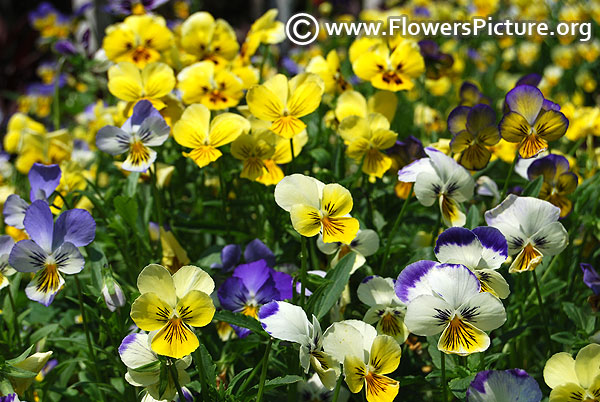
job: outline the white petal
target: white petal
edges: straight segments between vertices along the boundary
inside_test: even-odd
[[[323,347],[326,353],[330,355],[335,359],[343,362],[346,356],[355,356],[367,363],[371,346],[373,341],[377,335],[376,329],[370,325],[358,320],[344,320],[346,321],[337,322],[331,325],[324,333]]]
[[[463,265],[441,264],[432,269],[427,279],[430,282],[432,290],[436,293],[455,309],[462,305],[466,301],[480,292],[480,284],[475,274]]]
[[[420,295],[411,301],[408,305],[404,322],[410,332],[417,335],[428,336],[434,335],[443,331],[452,315],[455,309],[440,297],[429,295]]]
[[[435,172],[430,158],[421,158],[405,166],[398,171],[398,180],[404,182],[415,182],[419,174],[425,172],[433,174]]]
[[[568,233],[560,222],[554,222],[541,228],[533,235],[531,239],[534,247],[538,249],[543,255],[556,255],[563,251],[568,246]]]
[[[45,292],[38,288],[38,280],[39,271],[34,278],[30,281],[25,290],[27,297],[31,300],[39,302],[45,306],[49,306],[54,300],[55,296],[62,287],[65,282],[61,275],[57,273],[59,282],[58,281],[58,286],[55,291],[51,291]]]
[[[133,172],[144,172],[156,161],[157,153],[153,149],[147,148],[146,151],[148,155],[146,159],[140,160],[134,160],[131,153],[129,153],[126,159],[121,166],[122,169]]]
[[[457,228],[449,228],[439,235],[434,250],[436,256],[439,261],[443,263],[461,264],[471,269],[477,268],[483,252],[483,248],[477,236],[469,229],[455,227]]]
[[[58,270],[64,273],[69,274],[75,274],[80,272],[84,267],[85,261],[78,248],[71,243],[64,243],[63,245],[54,251],[52,255],[57,263]]]
[[[372,276],[364,279],[357,289],[357,296],[361,302],[371,307],[377,305],[391,305],[395,302],[400,303],[395,293],[394,282],[391,278],[384,278],[377,276]]]
[[[19,229],[24,229],[23,223],[25,216],[25,212],[30,205],[19,196],[15,194],[11,194],[6,200],[4,204],[3,213],[4,217],[4,221],[7,225],[12,226]]]
[[[265,331],[275,338],[298,343],[310,348],[310,329],[311,325],[304,311],[301,307],[282,301],[272,301],[262,306],[259,311],[258,318]]]
[[[320,201],[322,194],[323,183],[311,177],[300,174],[295,174],[285,177],[276,185],[274,193],[276,203],[283,209],[289,212],[292,206],[299,204],[312,206],[315,208],[320,208]]]
[[[133,369],[141,367],[159,361],[157,356],[151,349],[149,344],[148,335],[144,333],[135,333],[129,335],[124,338],[118,350],[121,359],[126,366]]]
[[[515,227],[527,237],[534,235],[539,230],[549,224],[557,221],[560,214],[560,209],[546,201],[531,197],[520,197],[510,194],[500,205],[485,213],[485,218],[488,225],[496,227],[504,234],[504,226],[510,226]]]
[[[36,272],[44,267],[45,262],[48,255],[38,244],[31,240],[28,239],[17,242],[12,249],[9,258],[9,264],[16,270],[20,272]]]
[[[130,146],[131,134],[115,126],[105,126],[99,130],[96,136],[96,146],[102,151],[114,156],[127,152]]]
[[[477,294],[469,299],[469,300],[457,309],[457,312],[467,321],[479,329],[486,331],[490,331],[503,325],[506,320],[506,313],[503,305],[501,301],[490,293],[483,292]]]
[[[319,234],[319,235],[316,242],[317,244],[318,249],[323,253],[327,255],[330,255],[336,253],[342,245],[342,243],[340,242],[335,242],[325,243],[323,240],[322,234]]]
[[[362,255],[367,257],[375,253],[379,248],[380,242],[378,234],[374,230],[368,229],[363,230],[359,230],[355,239],[351,242],[350,247]]]
[[[439,192],[444,184],[439,176],[433,173],[422,173],[419,174],[415,183],[414,191],[417,198],[422,205],[426,206],[430,206],[434,204],[438,197]]]
[[[546,383],[552,389],[566,383],[580,384],[575,370],[575,361],[569,353],[561,352],[553,355],[546,363],[543,372],[543,376]]]
[[[143,121],[138,131],[138,134],[145,146],[161,146],[169,137],[170,129],[163,118],[159,116],[150,116]]]

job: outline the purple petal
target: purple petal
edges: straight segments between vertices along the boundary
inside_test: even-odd
[[[506,96],[506,103],[511,111],[518,113],[526,119],[530,125],[533,125],[542,107],[544,98],[542,93],[537,87],[526,85],[520,85],[511,90]]]
[[[11,251],[15,243],[12,237],[7,235],[3,235],[1,236],[0,237],[0,257],[6,255],[10,254]]]
[[[410,291],[415,288],[422,277],[426,275],[437,263],[433,261],[423,260],[411,264],[404,268],[399,275],[395,284],[395,293],[402,302],[407,303],[410,301]]]
[[[536,86],[541,82],[542,76],[539,74],[535,73],[531,73],[520,78],[517,82],[515,86],[526,85],[538,87]]]
[[[222,269],[224,272],[228,272],[239,263],[241,256],[241,248],[239,245],[231,244],[232,245],[227,245],[222,249],[221,253]]]
[[[257,293],[258,291],[271,276],[270,274],[270,270],[265,260],[260,260],[251,263],[239,265],[234,271],[233,276],[241,279],[245,287],[252,293]]]
[[[583,280],[586,285],[595,293],[593,294],[600,295],[600,277],[592,265],[587,263],[580,263],[580,266],[583,272]]]
[[[527,402],[539,402],[543,395],[537,382],[523,370],[519,369],[512,369],[503,371],[490,370],[478,373],[467,391],[466,398],[468,402],[492,402],[500,400]]]
[[[30,193],[30,201],[41,200],[47,200],[49,197],[59,185],[61,178],[61,168],[57,165],[45,165],[38,163],[34,163],[28,174],[28,176],[31,188]]]
[[[485,128],[496,125],[496,114],[494,110],[489,106],[485,104],[479,104],[472,107],[469,112],[467,118],[467,127],[470,132],[474,134],[479,132]]]
[[[240,278],[235,277],[231,277],[225,280],[218,290],[217,294],[221,306],[226,309],[232,311],[239,311],[244,307],[246,302],[250,299],[250,293]]]
[[[560,111],[561,107],[558,104],[551,101],[547,99],[544,99],[542,106],[543,109],[545,110],[549,110]]]
[[[5,224],[20,229],[24,229],[24,220],[26,211],[29,206],[29,204],[16,194],[11,194],[6,200],[4,204],[3,210],[4,220]]]
[[[255,239],[246,245],[244,252],[244,257],[246,262],[253,262],[261,259],[265,260],[269,267],[273,268],[275,264],[275,257],[273,253],[260,239]]]
[[[271,273],[273,279],[275,283],[275,286],[279,293],[279,300],[291,299],[293,296],[292,288],[293,286],[293,279],[289,274],[272,270]]]
[[[438,254],[440,250],[440,247],[451,245],[463,246],[467,246],[477,240],[476,235],[470,230],[465,228],[459,227],[452,227],[447,229],[439,235],[434,249],[434,253]]]
[[[58,53],[65,55],[73,55],[77,53],[77,51],[74,45],[71,41],[62,39],[64,40],[60,40],[55,43],[54,48]]]
[[[52,249],[53,229],[53,216],[46,201],[38,200],[32,203],[26,210],[24,221],[24,227],[31,239],[47,252],[50,253]]]
[[[272,301],[262,306],[259,311],[258,314],[259,319],[262,320],[276,313],[279,309],[279,305],[276,301]],[[264,329],[264,325],[263,323],[263,327]]]
[[[96,224],[90,213],[82,209],[72,209],[62,213],[56,221],[54,237],[52,243],[54,249],[66,242],[70,242],[77,247],[82,247],[91,243],[95,237]]]
[[[447,121],[448,130],[455,135],[462,131],[466,130],[467,126],[467,117],[469,114],[471,108],[466,106],[458,106],[450,112]]]
[[[508,247],[506,238],[502,234],[497,228],[489,226],[484,226],[482,227],[475,227],[472,231],[478,238],[480,242],[484,249],[488,249],[502,256],[506,259],[508,255]]]
[[[136,103],[134,107],[132,115],[129,120],[132,126],[135,125],[141,125],[146,118],[153,116],[157,116],[162,118],[158,110],[154,108],[151,102],[147,100],[141,100]]]

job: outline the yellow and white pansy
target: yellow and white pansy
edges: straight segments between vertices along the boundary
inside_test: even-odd
[[[304,130],[307,125],[299,119],[309,114],[316,110],[319,106],[324,89],[323,80],[315,74],[307,73],[302,73],[289,80],[282,74],[278,74],[266,81],[261,85],[255,85],[249,89],[246,98],[250,112],[259,119],[271,123],[270,129],[277,134],[285,138],[290,139]]]
[[[475,183],[469,172],[452,158],[432,147],[428,147],[424,150],[428,157],[419,159],[401,169],[398,173],[398,180],[402,182],[415,182],[414,191],[417,198],[422,205],[430,206],[438,201],[442,219],[446,226],[463,226],[466,222],[466,216],[459,207],[459,203],[467,201],[473,197]]]
[[[184,147],[193,149],[188,153],[184,152],[183,155],[191,159],[200,167],[204,167],[220,158],[222,153],[218,148],[232,142],[243,133],[250,131],[250,123],[242,116],[232,113],[223,113],[210,120],[210,111],[206,106],[199,104],[193,104],[185,109],[180,119],[174,126],[173,132],[175,141]]]
[[[340,363],[323,351],[323,334],[317,318],[313,315],[311,323],[308,319],[307,315],[301,307],[282,301],[272,301],[262,306],[258,314],[258,318],[266,332],[274,338],[300,344],[299,356],[301,365],[307,374],[310,366],[314,369],[324,386],[329,389],[333,389],[341,372]]]
[[[508,254],[515,257],[509,269],[510,273],[529,271],[541,263],[543,256],[550,256],[558,254],[568,246],[568,234],[564,227],[558,220],[560,216],[560,209],[546,201],[531,197],[519,197],[511,193],[501,204],[485,213],[485,219],[488,225],[499,229],[508,242]]]
[[[404,323],[404,318],[406,314],[406,306],[397,296],[395,292],[395,284],[393,278],[385,278],[378,276],[369,276],[364,279],[358,287],[357,291],[357,295],[360,301],[370,307],[363,318],[365,322],[376,326],[378,334],[388,335],[394,338],[400,344],[404,343],[408,336],[409,332]]]
[[[215,308],[210,295],[214,289],[214,281],[206,272],[195,266],[182,266],[173,276],[166,268],[156,264],[152,264],[145,267],[138,276],[137,285],[141,294],[133,303],[131,309],[131,318],[140,329],[150,331],[151,347],[155,353],[179,359],[193,352],[199,345],[198,339],[191,327],[202,327],[211,322],[215,312]]]
[[[370,229],[359,230],[354,238],[348,245],[340,242],[325,243],[321,234],[317,240],[317,246],[322,253],[329,255],[334,255],[334,256],[330,263],[330,267],[335,267],[341,258],[351,252],[356,255],[354,264],[351,270],[351,274],[364,265],[367,257],[376,253],[380,245],[379,237],[375,231]]]
[[[275,188],[275,201],[281,208],[290,213],[292,224],[295,230],[303,236],[312,237],[320,233],[323,234],[324,243],[337,242],[348,244],[355,238],[359,228],[359,221],[349,215],[353,206],[352,196],[348,190],[337,183],[325,184],[318,180],[301,174],[293,174],[282,179]]]
[[[359,393],[365,386],[366,390],[366,397],[368,402],[392,402],[398,393],[399,389],[399,382],[385,375],[396,370],[400,362],[401,354],[401,348],[397,341],[387,335],[377,335],[377,331],[373,326],[357,320],[346,320],[332,324],[325,332],[323,344],[325,351],[339,361],[343,362],[345,381],[351,393]]]
[[[591,344],[586,346],[579,351],[574,360],[570,353],[562,352],[555,354],[547,361],[543,371],[543,376],[546,383],[552,390],[549,397],[549,402],[588,401],[596,401],[600,400],[600,345],[596,344]]]
[[[166,386],[162,392],[159,390],[161,379],[161,363],[158,356],[151,348],[151,337],[145,333],[134,333],[126,336],[120,345],[118,351],[121,359],[127,368],[127,372],[125,376],[126,381],[133,386],[144,387],[144,396],[143,401],[155,401],[173,400],[177,393],[177,388],[171,376],[167,376]],[[177,373],[178,382],[186,396],[192,396],[185,386],[191,381],[189,374],[184,370],[191,365],[192,357],[188,355],[173,362],[175,366]]]
[[[461,264],[442,264],[425,260],[416,262],[406,267],[399,275],[395,285],[396,293],[399,299],[407,305],[405,323],[410,332],[422,336],[431,336],[441,333],[438,343],[438,349],[444,353],[464,356],[487,350],[490,345],[490,338],[485,331],[491,331],[503,325],[506,320],[506,314],[502,302],[489,292],[481,292],[481,285],[475,274]]]

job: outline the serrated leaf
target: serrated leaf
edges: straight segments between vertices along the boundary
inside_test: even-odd
[[[197,353],[200,357],[200,361],[194,362],[198,365],[202,365],[206,382],[212,388],[216,389],[216,373],[215,375],[216,366],[210,354],[202,342],[200,342]]]

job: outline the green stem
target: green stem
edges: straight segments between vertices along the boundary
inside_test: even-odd
[[[567,153],[567,156],[569,156],[573,155],[586,140],[586,138],[585,137],[577,140],[572,147]]]
[[[87,322],[83,301],[83,296],[80,282],[77,276],[75,274],[74,277],[78,294],[78,298],[81,315],[89,353],[92,360],[93,366],[93,370],[96,378],[99,383],[103,382],[98,371],[98,366]],[[99,391],[100,396],[102,401],[104,401],[104,395],[102,391]]]
[[[517,161],[519,156],[519,151],[517,150],[514,157],[505,181],[501,195],[500,200],[501,202],[505,197],[506,195],[508,190],[508,186],[515,167]]]
[[[183,391],[179,382],[178,376],[177,369],[175,365],[176,359],[172,358],[169,359],[170,364],[168,364],[169,370],[179,397],[180,402],[182,402],[186,401]]]
[[[440,209],[440,211],[437,223],[435,228],[433,232],[432,231],[431,246],[432,246],[436,245],[435,244],[436,239],[439,233],[440,228],[442,223],[442,212]]]
[[[446,364],[445,360],[446,356],[444,352],[442,352],[441,355],[441,385],[443,398],[443,402],[447,402],[448,398],[447,393],[446,369]]]
[[[155,163],[150,169],[150,173],[152,185],[152,188],[155,204],[157,214],[157,218],[160,229],[163,227],[163,212],[161,204],[160,195],[157,185],[156,171],[157,167]]]
[[[306,243],[307,241],[306,237],[302,236],[301,239],[301,254],[302,252],[301,260],[300,281],[301,285],[300,296],[300,306],[304,308],[305,300],[305,295],[307,271],[308,259],[308,252]]]
[[[400,222],[406,211],[411,198],[413,193],[413,187],[411,184],[411,188],[408,196],[404,202],[398,215],[388,236],[385,249],[384,254],[380,268],[380,272],[383,272],[386,263],[389,256],[392,240],[394,237],[399,226]]]
[[[14,328],[17,340],[17,345],[19,349],[20,350],[22,346],[22,341],[20,332],[19,327],[19,321],[17,318],[17,313],[16,306],[12,293],[11,287],[9,285],[8,290],[8,294],[11,307],[13,311],[14,323]]]
[[[336,383],[332,400],[332,402],[337,402],[340,393],[343,376],[340,374]]]
[[[264,69],[265,65],[270,53],[270,48],[268,44],[263,44],[262,60],[261,61],[259,75],[259,83],[263,83],[264,73]]]
[[[261,402],[263,395],[267,372],[268,362],[270,354],[273,338],[270,338],[266,348],[265,353],[263,359],[263,365],[261,373],[258,392],[256,401]]]
[[[293,138],[290,138],[290,145],[291,159],[286,169],[287,174],[291,174],[293,168],[293,164],[295,157],[294,153]]]
[[[543,307],[543,302],[541,293],[535,269],[532,271],[534,283],[536,290],[538,302],[540,310],[540,314],[542,319],[546,337],[547,337],[548,347],[548,351],[551,351],[552,342],[549,330],[549,323]]]
[[[202,400],[209,400],[208,389],[208,385],[206,379],[206,374],[204,368],[203,362],[201,358],[200,354],[197,349],[195,353],[196,367],[197,367],[200,379]],[[181,401],[185,401],[184,399]]]

